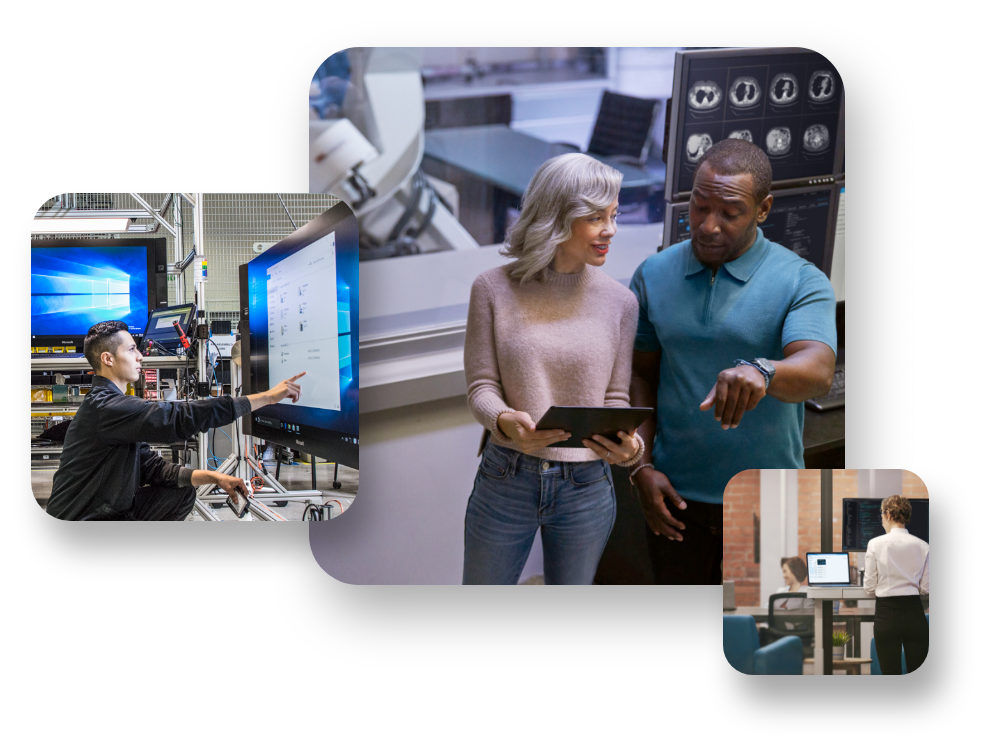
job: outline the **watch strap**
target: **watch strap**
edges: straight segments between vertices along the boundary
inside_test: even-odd
[[[767,370],[762,366],[757,363],[758,359],[754,361],[749,361],[742,359],[736,359],[734,363],[736,367],[742,365],[746,365],[756,369],[763,375],[765,382],[765,388],[767,393],[771,381],[771,377],[768,370]],[[774,376],[774,368],[772,373]]]

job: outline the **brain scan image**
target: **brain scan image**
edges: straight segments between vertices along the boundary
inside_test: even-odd
[[[762,92],[758,82],[755,78],[748,76],[740,76],[731,85],[729,92],[729,98],[731,102],[735,107],[744,108],[748,108],[756,105],[761,99]]]
[[[791,145],[791,130],[787,127],[778,127],[770,130],[766,138],[766,149],[768,154],[772,156],[779,156],[784,155],[789,152]]]
[[[699,133],[690,136],[687,141],[686,146],[686,154],[687,158],[690,163],[696,163],[713,144],[713,141],[710,135],[706,133]]]
[[[816,124],[808,127],[804,133],[803,138],[803,146],[808,152],[817,153],[824,151],[828,148],[830,141],[828,128],[822,124]]]
[[[728,139],[739,139],[744,140],[749,142],[753,142],[753,136],[750,130],[745,129],[743,130],[737,130],[733,131],[728,135]]]
[[[698,81],[689,89],[688,96],[688,102],[691,108],[698,110],[709,110],[715,108],[721,101],[723,97],[723,93],[719,86],[713,81]]]
[[[775,104],[781,106],[786,106],[794,103],[797,99],[799,91],[799,87],[795,76],[790,73],[779,73],[773,78],[769,88],[769,98]]]
[[[834,73],[829,70],[816,71],[810,76],[808,86],[808,95],[811,100],[818,103],[823,103],[829,101],[834,97],[836,90],[836,83]]]

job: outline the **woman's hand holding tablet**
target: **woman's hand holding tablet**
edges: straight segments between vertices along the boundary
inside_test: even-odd
[[[620,430],[617,435],[620,439],[620,444],[600,435],[594,435],[591,440],[583,440],[584,445],[610,464],[624,462],[632,458],[638,452],[638,442],[635,436],[636,429],[629,434]]]
[[[530,454],[558,442],[568,439],[572,434],[560,429],[537,430],[535,422],[529,414],[521,411],[513,411],[500,414],[497,419],[497,425],[504,435],[512,440],[518,450],[526,454]]]

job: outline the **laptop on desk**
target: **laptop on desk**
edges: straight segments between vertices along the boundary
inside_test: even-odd
[[[806,553],[806,560],[808,575],[807,584],[811,588],[860,587],[860,585],[851,583],[850,577],[849,556],[847,552],[818,553]]]

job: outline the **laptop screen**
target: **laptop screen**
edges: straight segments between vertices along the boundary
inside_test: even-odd
[[[188,333],[196,308],[194,304],[185,305],[156,309],[152,311],[147,324],[142,344],[148,340],[152,339],[167,348],[178,347],[180,339],[172,323],[177,322],[184,333]]]
[[[848,553],[807,553],[807,559],[808,579],[809,585],[844,584],[850,584]]]

